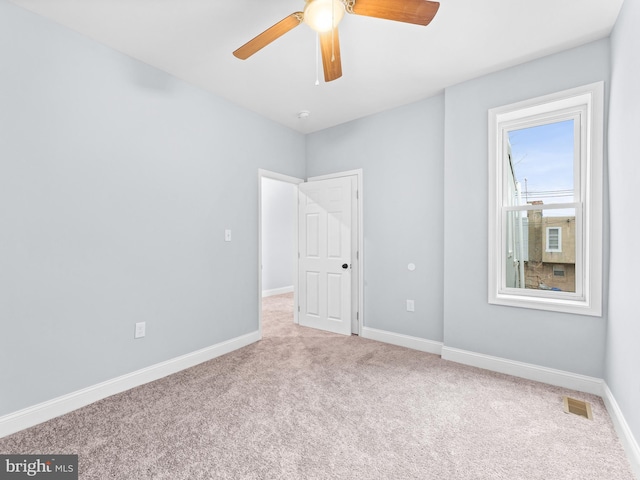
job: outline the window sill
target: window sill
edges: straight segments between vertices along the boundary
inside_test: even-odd
[[[558,298],[553,298],[545,291],[545,296],[525,295],[521,295],[509,293],[498,293],[489,300],[489,304],[524,308],[575,314],[581,315],[602,317],[602,306],[591,303],[576,294],[573,299],[566,294],[561,298],[559,293]]]

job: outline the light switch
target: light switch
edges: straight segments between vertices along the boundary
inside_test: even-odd
[[[230,242],[231,240],[231,231],[230,229],[226,229],[225,232],[225,240],[226,242]]]
[[[140,338],[145,337],[146,333],[146,322],[137,322],[135,325],[135,329],[134,338]]]
[[[409,312],[413,312],[415,311],[415,307],[414,300],[407,299],[406,302],[406,310]]]

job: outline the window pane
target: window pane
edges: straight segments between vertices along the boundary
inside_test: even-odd
[[[561,232],[560,228],[556,227],[547,227],[546,230],[547,237],[546,252],[561,252]]]
[[[522,129],[509,131],[510,155],[511,169],[515,182],[519,184],[522,200],[526,204],[540,204],[569,203],[574,201],[574,119]]]
[[[520,288],[542,290],[576,292],[575,274],[576,252],[576,217],[574,208],[550,209],[507,211],[505,234],[506,235],[505,286],[509,288]]]

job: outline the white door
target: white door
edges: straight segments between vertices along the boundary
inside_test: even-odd
[[[299,185],[299,307],[299,324],[346,335],[351,335],[351,252],[352,180],[346,177],[304,183]]]

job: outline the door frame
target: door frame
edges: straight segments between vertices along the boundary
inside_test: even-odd
[[[258,169],[258,307],[258,327],[260,340],[262,337],[262,239],[262,179],[267,178],[292,184],[296,186],[292,200],[292,210],[294,226],[292,234],[294,237],[294,248],[290,255],[294,256],[292,278],[294,290],[294,305],[298,305],[298,214],[297,202],[298,192],[297,185],[306,181],[303,179],[263,169]],[[297,308],[294,308],[294,323],[298,324],[298,313]]]
[[[308,177],[306,181],[313,181],[352,176],[356,176],[358,193],[356,199],[357,210],[356,215],[357,221],[358,280],[355,292],[357,308],[357,334],[362,335],[364,323],[364,246],[363,223],[363,169],[352,170],[317,176]],[[268,178],[296,185],[306,182],[303,179],[263,169],[258,169],[258,307],[258,327],[260,340],[262,338],[262,178]],[[292,201],[292,209],[294,209],[294,249],[292,253],[294,260],[293,284],[294,288],[294,323],[299,324],[298,307],[298,244],[298,188],[295,188],[295,197]]]
[[[345,177],[356,176],[357,187],[356,206],[357,241],[356,245],[357,251],[357,284],[356,288],[352,290],[352,302],[355,302],[357,306],[357,331],[353,333],[361,336],[364,323],[364,267],[364,256],[363,213],[363,169],[357,169],[346,171],[311,177],[307,178],[307,182]],[[296,272],[298,259],[296,257]],[[297,280],[294,288],[297,288]]]

